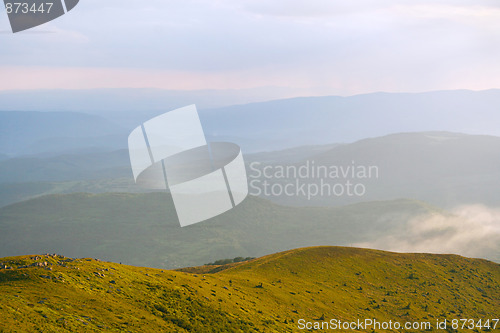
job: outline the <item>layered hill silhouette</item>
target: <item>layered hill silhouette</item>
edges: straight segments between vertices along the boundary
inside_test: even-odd
[[[471,91],[463,90],[416,93],[376,93],[346,97],[334,96],[294,98],[244,104],[209,109],[204,101],[217,99],[217,91],[204,92],[202,96],[185,96],[180,92],[134,90],[123,90],[43,91],[24,92],[20,102],[19,92],[3,92],[0,104],[1,110],[33,110],[29,112],[0,112],[0,153],[13,155],[93,149],[126,148],[126,137],[131,130],[148,119],[173,109],[195,103],[200,103],[200,116],[209,141],[228,141],[236,143],[247,153],[268,150],[277,150],[306,145],[354,142],[368,137],[375,137],[404,132],[445,131],[500,136],[500,132],[496,124],[500,121],[496,106],[500,103],[500,90]],[[32,112],[41,110],[61,112]],[[43,106],[49,99],[53,102]],[[228,96],[239,93],[232,91]],[[35,105],[28,101],[37,101]]]
[[[75,154],[58,154],[54,156],[27,156],[8,159],[0,161],[0,183],[8,183],[12,184],[16,183],[39,182],[53,182],[112,179],[121,178],[128,178],[133,185],[133,177],[130,165],[129,155],[127,149],[107,152],[90,152]]]
[[[128,264],[161,268],[175,268],[200,265],[211,262],[215,259],[241,257],[256,257],[299,247],[323,245],[353,245],[397,251],[414,252],[453,253],[484,258],[500,262],[500,236],[484,218],[490,212],[481,210],[469,219],[438,209],[423,202],[405,199],[390,201],[369,202],[339,207],[290,207],[278,205],[257,197],[250,196],[241,204],[231,211],[201,223],[183,228],[179,225],[171,197],[165,193],[108,193],[100,194],[75,193],[62,195],[48,195],[0,208],[0,257],[36,253],[63,253],[72,257],[91,257]]]
[[[334,166],[339,168],[376,167],[377,172],[370,178],[351,178],[351,172],[347,172],[347,177],[318,179],[318,177],[304,180],[310,183],[343,183],[348,179],[354,184],[359,183],[365,186],[366,192],[363,196],[356,198],[345,195],[336,197],[326,195],[313,197],[308,199],[304,196],[272,196],[274,201],[285,204],[327,205],[352,203],[357,201],[390,200],[403,197],[425,201],[441,207],[451,207],[462,204],[479,203],[496,206],[500,192],[500,137],[443,132],[424,132],[420,133],[401,133],[375,138],[364,139],[350,144],[340,145],[325,152],[321,152],[299,162],[286,164],[300,167],[309,161],[309,165],[329,167]],[[293,177],[286,179],[266,179],[271,183],[287,183],[296,181]]]
[[[220,258],[255,257],[299,247],[321,245],[349,245],[354,243],[367,242],[386,236],[389,232],[404,231],[406,221],[421,215],[440,213],[438,209],[421,202],[409,200],[364,203],[337,208],[291,207],[281,206],[260,198],[250,196],[233,210],[205,222],[184,228],[180,228],[170,195],[163,193],[113,193],[95,194],[76,193],[63,195],[49,195],[0,208],[0,256],[21,255],[27,253],[62,253],[74,257],[90,257],[136,265],[169,268],[201,265]]]
[[[438,91],[422,93],[373,93],[346,97],[334,96],[294,98],[231,106],[209,110],[204,110],[200,113],[207,135],[221,139],[229,140],[238,143],[244,151],[253,152],[272,149],[276,150],[301,145],[339,143],[352,142],[366,138],[385,136],[393,133],[435,131],[443,131],[500,136],[500,132],[495,125],[499,120],[497,106],[500,101],[500,91],[494,89],[482,91],[455,90],[451,91]]]
[[[128,132],[112,121],[100,116],[75,112],[44,112],[22,111],[0,111],[0,153],[15,156],[19,156],[27,154],[40,154],[82,151],[124,148]]]
[[[55,255],[33,255],[0,259],[0,332],[30,331],[175,332],[296,332],[302,320],[319,323],[332,320],[353,321],[368,319],[397,322],[430,322],[430,332],[438,332],[435,326],[436,320],[449,320],[447,331],[451,332],[450,320],[462,318],[486,319],[496,319],[500,314],[500,265],[484,260],[466,258],[452,255],[402,254],[355,248],[335,247],[313,247],[282,252],[243,263],[220,267],[219,272],[211,274],[205,272],[203,267],[190,269],[191,273],[130,266],[90,259],[76,259]],[[359,331],[372,332],[370,327]]]
[[[500,185],[500,137],[443,132],[423,132],[419,133],[402,133],[361,140],[350,144],[301,147],[282,151],[253,154],[245,154],[250,181],[259,176],[255,169],[261,169],[269,165],[300,167],[311,161],[317,166],[348,168],[352,166],[374,167],[378,169],[377,176],[370,179],[353,179],[352,184],[361,183],[366,189],[364,196],[349,196],[319,195],[308,198],[299,192],[292,196],[272,194],[264,197],[281,204],[305,206],[338,206],[362,201],[391,200],[402,198],[412,198],[446,208],[464,204],[479,203],[496,206]],[[34,156],[14,158],[0,161],[0,206],[44,193],[63,193],[79,191],[96,193],[107,192],[135,192],[144,190],[134,184],[127,150],[119,150],[111,152],[88,152],[84,154],[63,154],[52,156]],[[323,182],[344,184],[346,179],[327,178],[323,179],[311,177],[299,181],[306,184]],[[277,184],[295,183],[296,177],[283,178],[273,177],[265,179],[270,185]],[[49,189],[40,192],[42,185],[38,182],[44,182],[43,187]],[[66,184],[48,184],[48,182],[66,182]],[[256,187],[262,189],[258,182]]]

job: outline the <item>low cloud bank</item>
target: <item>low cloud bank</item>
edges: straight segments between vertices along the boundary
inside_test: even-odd
[[[486,258],[500,263],[500,209],[488,207],[481,205],[468,205],[458,207],[452,210],[450,214],[442,214],[438,213],[416,217],[408,221],[405,227],[398,231],[373,241],[355,244],[355,246],[373,248],[398,252],[415,252],[457,254],[470,257]]]

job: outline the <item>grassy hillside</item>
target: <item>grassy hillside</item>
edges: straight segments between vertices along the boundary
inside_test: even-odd
[[[21,255],[27,253],[62,253],[74,257],[92,257],[117,262],[163,268],[175,268],[201,265],[220,258],[255,257],[299,247],[322,245],[348,245],[359,242],[367,242],[403,228],[402,222],[436,210],[420,202],[408,200],[366,203],[336,208],[304,208],[280,206],[256,197],[249,197],[240,205],[231,211],[200,224],[180,228],[170,195],[163,193],[129,194],[120,193],[90,194],[77,193],[64,195],[50,195],[0,208],[0,256]]]
[[[128,266],[89,259],[73,259],[60,256],[25,256],[0,259],[1,267],[9,266],[0,270],[0,332],[34,332],[38,331],[89,332],[297,332],[300,318],[311,322],[335,319],[346,321],[363,320],[367,318],[394,322],[427,321],[435,324],[436,320],[467,318],[487,320],[498,318],[500,314],[500,265],[488,261],[449,255],[401,254],[362,249],[334,247],[316,247],[288,251],[237,264],[213,274],[204,273],[200,274]]]

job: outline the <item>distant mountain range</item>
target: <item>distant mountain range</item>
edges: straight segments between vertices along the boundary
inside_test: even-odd
[[[54,111],[81,112],[101,115],[106,114],[112,117],[118,116],[123,123],[133,125],[142,119],[138,117],[148,116],[156,112],[164,112],[187,105],[194,104],[203,109],[220,107],[283,98],[295,95],[294,89],[275,87],[261,87],[259,88],[219,90],[215,89],[199,90],[170,90],[150,88],[113,88],[70,90],[63,89],[55,90],[46,89],[42,90],[28,90],[0,91],[0,110],[13,111]]]
[[[52,182],[109,179],[127,178],[132,179],[132,175],[128,150],[122,149],[111,151],[82,151],[75,153],[63,153],[41,154],[16,157],[0,157],[0,183],[39,182]],[[338,145],[307,146],[288,149],[282,151],[266,152],[254,154],[245,154],[245,159],[249,162],[255,161],[269,163],[293,163],[314,156],[321,152],[325,152]]]
[[[114,149],[126,146],[127,133],[124,129],[112,122],[99,116],[81,113],[65,112],[5,112],[0,112],[0,153],[16,156],[30,154],[45,154],[65,152],[94,151]]]
[[[218,267],[217,273],[208,273],[204,267],[191,269],[190,273],[129,266],[90,259],[77,259],[56,255],[33,255],[0,259],[0,330],[30,332],[41,330],[51,332],[113,331],[142,332],[296,332],[306,327],[326,328],[325,323],[333,331],[344,331],[342,323],[364,323],[358,330],[364,332],[381,331],[374,324],[390,323],[394,329],[398,323],[400,328],[391,331],[425,332],[454,331],[451,321],[463,318],[474,318],[474,323],[489,331],[498,331],[498,310],[500,306],[500,265],[487,261],[450,255],[402,254],[354,248],[332,247],[313,247],[278,253],[236,265]],[[418,330],[400,329],[407,323],[418,323]],[[438,324],[446,321],[445,327],[436,328]],[[373,320],[367,327],[365,320]]]
[[[403,133],[361,140],[351,144],[335,145],[309,146],[272,152],[245,154],[251,194],[258,195],[282,204],[304,206],[338,206],[357,202],[406,198],[418,199],[442,207],[454,207],[458,205],[480,203],[494,206],[498,204],[500,184],[500,137],[441,132],[424,132],[420,133]],[[95,192],[99,193],[109,191],[143,192],[148,190],[135,186],[131,173],[128,153],[126,149],[117,151],[23,157],[0,160],[0,204],[17,202],[17,198],[29,198],[33,193],[40,194],[45,192],[32,191],[26,183],[44,182],[49,189],[46,193],[65,193],[73,191]],[[310,170],[321,168],[344,170],[374,167],[377,172],[370,177],[353,177],[352,172],[333,178],[330,172],[319,176],[311,174],[305,177],[293,174],[283,177],[276,173],[281,168],[301,169],[305,167]],[[296,189],[303,184],[311,184],[319,188],[323,182],[332,188],[337,184],[345,185],[347,181],[362,186],[362,195],[335,194],[328,192],[310,195]],[[264,181],[268,182],[268,188],[293,184],[295,191],[292,195],[264,190]],[[68,184],[52,184],[55,182],[71,182]],[[262,172],[265,168],[268,172],[266,177]],[[8,187],[12,192],[1,190]]]
[[[351,171],[374,168],[372,176],[349,172],[345,176],[341,174],[336,178],[329,174],[318,177],[311,175],[305,177],[298,175],[285,178],[273,177],[269,179],[260,178],[256,187],[261,187],[262,180],[267,180],[271,185],[293,183],[299,178],[302,183],[317,184],[319,188],[322,183],[333,184],[345,184],[348,180],[353,184],[362,184],[364,195],[358,196],[339,195],[316,195],[309,198],[303,194],[291,196],[284,195],[278,196],[270,194],[269,198],[284,204],[319,205],[336,205],[362,201],[387,200],[398,198],[412,198],[425,201],[439,206],[450,207],[457,205],[471,203],[480,203],[497,206],[500,195],[500,137],[440,132],[394,134],[377,138],[365,139],[351,144],[341,145],[294,163],[262,163],[258,169],[269,168],[276,171],[280,165],[293,166],[297,169],[306,166],[310,171],[321,167],[343,169]],[[253,171],[251,167],[248,171],[251,178],[259,175],[259,171]]]
[[[500,102],[500,90],[474,91],[459,90],[411,94],[397,93],[378,93],[345,97],[308,97],[278,100],[215,108],[199,107],[199,113],[208,138],[212,141],[230,141],[239,144],[246,153],[280,150],[300,146],[339,143],[348,143],[367,138],[405,132],[441,131],[500,136],[498,106]],[[57,152],[93,151],[126,148],[128,133],[138,125],[154,116],[185,105],[196,103],[196,98],[178,103],[169,104],[167,99],[154,99],[153,106],[143,99],[127,104],[126,110],[118,108],[111,111],[99,105],[99,101],[106,98],[105,92],[84,91],[71,103],[82,106],[78,113],[65,112],[60,108],[55,112],[0,112],[0,154],[17,155]],[[71,92],[59,92],[63,97]]]
[[[307,97],[241,105],[202,111],[200,116],[208,135],[215,140],[229,140],[240,144],[245,152],[254,152],[284,149],[290,147],[317,144],[348,143],[367,138],[383,136],[390,134],[406,132],[441,131],[500,136],[500,114],[497,109],[500,104],[500,90],[474,91],[458,90],[421,93],[377,93],[347,97]]]
[[[133,181],[128,152],[126,149],[106,152],[82,152],[78,154],[64,154],[52,156],[48,156],[38,155],[13,158],[0,161],[0,183],[38,182],[41,181],[69,181],[129,178]]]

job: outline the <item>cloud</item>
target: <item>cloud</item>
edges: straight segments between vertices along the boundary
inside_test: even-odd
[[[288,73],[277,75],[266,73],[265,69],[217,72],[207,72],[164,70],[157,70],[149,68],[63,67],[41,67],[37,66],[17,67],[0,66],[0,77],[9,78],[9,80],[0,80],[0,90],[29,90],[52,89],[89,89],[112,88],[152,88],[172,90],[206,90],[249,89],[260,87],[274,88],[279,94],[272,97],[268,95],[268,99],[279,97],[284,98],[296,96],[296,93],[314,94],[314,91],[310,91],[307,86],[308,80],[307,76],[302,76],[293,87],[283,86],[283,80],[288,79],[290,81],[298,79],[298,74]],[[238,85],[234,83],[242,80]]]
[[[499,10],[500,6],[497,2],[484,0],[480,1],[466,0],[444,0],[422,1],[415,3],[415,1],[407,0],[391,1],[393,0],[366,0],[348,1],[312,0],[307,2],[296,0],[277,0],[273,1],[259,0],[238,1],[239,8],[258,15],[294,18],[335,18],[347,15],[351,17],[362,13],[380,14],[391,12],[399,15],[404,12],[410,16],[425,18],[430,18],[449,17],[458,14],[465,16],[477,16],[478,13],[482,18],[488,16],[497,16],[495,10]]]
[[[500,8],[491,1],[440,0],[428,1],[363,0],[352,2],[320,0],[309,1],[285,0],[270,1],[258,0],[228,1],[188,0],[179,2],[154,0],[146,2],[126,0],[86,0],[66,16],[33,30],[55,32],[50,34],[23,33],[14,35],[0,34],[1,53],[0,60],[1,66],[20,70],[19,79],[25,80],[26,69],[33,67],[64,70],[76,68],[109,71],[124,71],[123,75],[109,75],[94,81],[95,88],[105,82],[107,87],[167,86],[174,89],[198,88],[211,89],[214,81],[220,82],[219,86],[242,88],[270,85],[300,89],[302,95],[340,94],[347,95],[377,91],[423,91],[445,89],[486,89],[500,87],[500,68],[497,60],[500,56]],[[170,80],[168,75],[158,79],[158,73],[173,73],[190,78],[198,76],[197,85],[186,85],[183,80]],[[58,87],[79,86],[78,82],[57,80]],[[7,16],[0,14],[1,31]]]
[[[482,205],[466,205],[452,210],[452,214],[441,214],[437,213],[429,215],[420,216],[409,221],[403,229],[371,242],[359,243],[355,246],[373,248],[398,252],[413,252],[457,254],[469,257],[481,257],[500,262],[500,209],[487,207]]]

